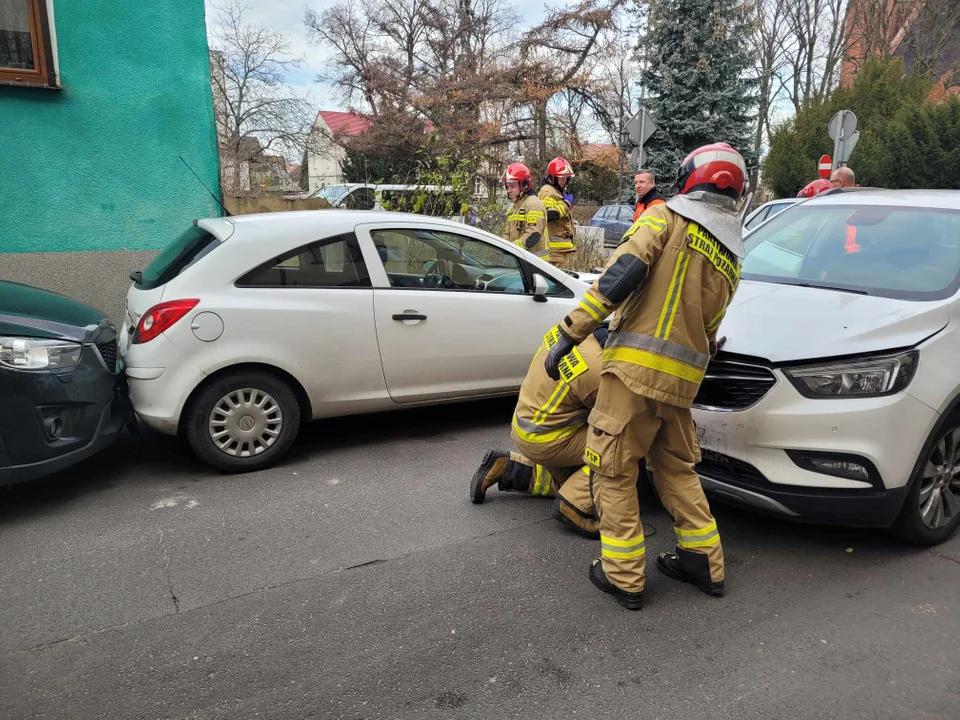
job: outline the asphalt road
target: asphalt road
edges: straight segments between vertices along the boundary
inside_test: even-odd
[[[960,537],[934,550],[907,548],[879,533],[798,526],[715,505],[728,563],[728,596],[716,600],[652,572],[643,611],[628,613],[588,584],[586,568],[599,548],[551,521],[549,501],[493,493],[482,507],[469,504],[467,483],[485,448],[507,444],[511,403],[499,402],[313,424],[281,468],[235,478],[208,471],[174,440],[153,437],[138,441],[52,480],[0,494],[0,718],[478,718],[622,718],[631,720],[753,718],[960,718]],[[672,546],[669,517],[650,501],[644,519],[659,531],[647,541],[649,558]]]

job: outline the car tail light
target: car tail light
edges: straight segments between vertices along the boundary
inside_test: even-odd
[[[142,344],[150,341],[171,327],[199,303],[199,299],[184,299],[157,304],[144,313],[138,324],[132,340],[133,344]]]

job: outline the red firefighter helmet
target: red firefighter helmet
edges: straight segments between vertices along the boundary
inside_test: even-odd
[[[746,173],[745,163],[741,155],[727,143],[713,143],[699,148],[690,153],[683,161],[679,169],[677,182],[680,195],[700,190],[727,196],[737,201],[743,193]]]
[[[572,178],[576,175],[568,161],[561,157],[557,157],[548,164],[546,172],[546,179],[551,184],[555,184],[558,179],[562,177]]]
[[[802,198],[810,198],[824,191],[832,189],[832,185],[830,181],[826,179],[818,179],[811,182],[798,192],[797,197]]]
[[[522,192],[529,192],[532,188],[532,176],[528,167],[522,163],[516,162],[510,164],[506,169],[501,179],[502,183],[513,182],[518,182]]]

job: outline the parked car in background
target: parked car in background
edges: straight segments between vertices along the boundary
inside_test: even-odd
[[[634,206],[626,205],[609,205],[600,207],[589,222],[589,226],[604,228],[604,246],[612,249],[618,245],[623,235],[633,223]]]
[[[128,416],[128,406],[118,363],[116,329],[101,312],[56,293],[23,284],[0,281],[0,459],[0,485],[22,482],[48,475],[89,457],[115,442],[123,430]]]
[[[355,210],[388,210],[413,211],[416,203],[422,198],[422,202],[415,212],[435,216],[455,216],[460,214],[460,207],[453,207],[456,194],[451,186],[382,184],[354,183],[346,184],[328,185],[305,197],[313,199],[318,198],[327,200],[333,208]]]
[[[802,521],[887,528],[916,544],[931,545],[947,539],[960,524],[960,291],[960,191],[831,190],[790,208],[747,235],[741,283],[718,333],[726,342],[707,368],[694,411],[703,458],[698,470],[707,493],[770,513]]]
[[[765,203],[750,213],[746,218],[743,224],[743,228],[745,232],[754,229],[760,225],[776,216],[781,212],[797,203],[800,200],[796,198],[786,198],[772,201]]]
[[[293,443],[302,420],[517,393],[542,336],[575,306],[588,286],[501,238],[457,222],[401,213],[307,211],[200,220],[171,243],[135,280],[128,294],[121,346],[133,407],[144,423],[163,433],[184,435],[200,458],[228,472],[263,468],[279,459]]]

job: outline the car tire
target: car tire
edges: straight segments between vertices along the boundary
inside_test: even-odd
[[[186,425],[186,437],[191,447],[200,458],[212,466],[229,473],[244,473],[263,469],[277,462],[289,449],[297,437],[301,420],[299,401],[286,381],[269,372],[240,370],[223,374],[201,390],[191,402]]]
[[[954,411],[937,430],[924,448],[915,468],[903,506],[890,530],[893,535],[912,544],[925,547],[937,545],[948,539],[960,525],[960,478],[953,478],[953,468],[960,466],[960,411]],[[928,508],[927,502],[938,500],[935,496],[938,492],[946,517],[940,517],[942,524],[929,521],[937,516],[935,511],[924,521],[924,510]],[[946,467],[946,472],[937,471],[937,467]],[[950,499],[944,499],[944,493],[951,495]],[[930,471],[927,465],[933,465],[934,471]]]

